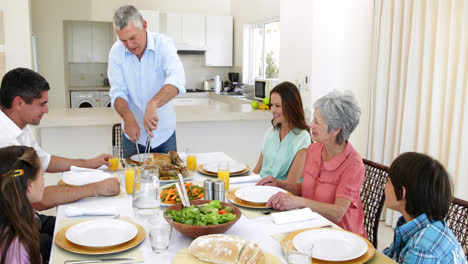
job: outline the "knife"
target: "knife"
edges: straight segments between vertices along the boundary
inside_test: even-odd
[[[63,263],[66,264],[77,264],[94,263],[102,263],[115,261],[134,261],[134,259],[132,258],[106,258],[108,259],[103,259],[85,260],[68,260]],[[124,262],[126,263],[128,262]]]

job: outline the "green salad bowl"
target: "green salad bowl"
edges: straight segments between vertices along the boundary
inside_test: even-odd
[[[228,206],[232,208],[232,213],[236,215],[236,218],[232,221],[221,224],[213,225],[202,226],[190,225],[176,222],[166,216],[164,212],[164,217],[169,224],[178,231],[184,235],[192,238],[196,238],[200,236],[211,234],[220,234],[225,232],[235,224],[240,218],[242,213],[236,206],[227,203],[221,202],[222,207],[223,209]],[[211,202],[210,200],[193,200],[189,203],[195,206]],[[184,206],[180,203],[167,207],[167,210],[181,210]]]

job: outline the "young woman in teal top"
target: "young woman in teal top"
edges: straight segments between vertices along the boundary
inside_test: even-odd
[[[295,85],[289,82],[284,82],[277,85],[270,93],[270,106],[273,117],[272,121],[272,126],[267,132],[264,138],[263,148],[256,166],[252,172],[259,173],[262,178],[269,176],[292,183],[296,183],[300,181],[305,162],[305,155],[308,147],[311,143],[311,138],[309,132],[309,127],[306,122],[301,97],[299,91]]]

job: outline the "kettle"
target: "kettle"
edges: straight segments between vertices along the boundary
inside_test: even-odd
[[[215,84],[214,80],[205,80],[204,82],[203,80],[202,86],[202,90],[204,91],[208,91],[212,89],[213,87],[214,89]]]

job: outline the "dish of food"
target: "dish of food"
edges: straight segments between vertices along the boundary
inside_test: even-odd
[[[77,224],[68,229],[65,234],[66,238],[71,242],[78,245],[89,247],[106,247],[118,245],[126,242],[134,238],[138,232],[137,227],[129,222],[117,219],[94,219],[96,220],[85,221]]]
[[[142,163],[148,159],[152,154],[153,153],[141,153],[140,155],[136,154],[130,157],[131,160],[137,163],[142,162]],[[141,157],[141,162],[140,160]]]
[[[161,189],[161,205],[169,206],[181,202],[177,189],[174,184],[167,184],[169,185],[162,186]],[[185,184],[185,188],[189,198],[189,200],[195,200],[200,199],[204,197],[204,188],[199,183],[187,182]]]
[[[228,264],[245,263],[256,263],[261,264],[265,263],[265,254],[258,244],[246,240],[234,235],[215,234],[211,235],[201,236],[193,240],[189,248],[190,253],[197,258],[203,261],[206,261],[210,263],[224,263]]]
[[[145,161],[140,165],[155,165],[159,167],[159,178],[162,183],[168,183],[173,182],[178,180],[177,174],[182,174],[184,180],[191,178],[191,174],[184,163],[180,158],[177,152],[171,150],[168,154],[160,153],[151,153],[147,154],[148,158],[147,159],[145,155]],[[135,164],[139,164],[138,157],[136,157],[137,161],[133,161],[133,155],[131,159],[127,158],[126,161]]]
[[[232,213],[232,208],[229,206],[222,208],[221,202],[217,200],[213,200],[208,203],[195,206],[193,205],[189,207],[184,208],[180,210],[166,210],[165,213],[166,216],[176,222],[190,225],[194,225],[201,226],[222,224],[234,220],[236,217],[236,215]]]

